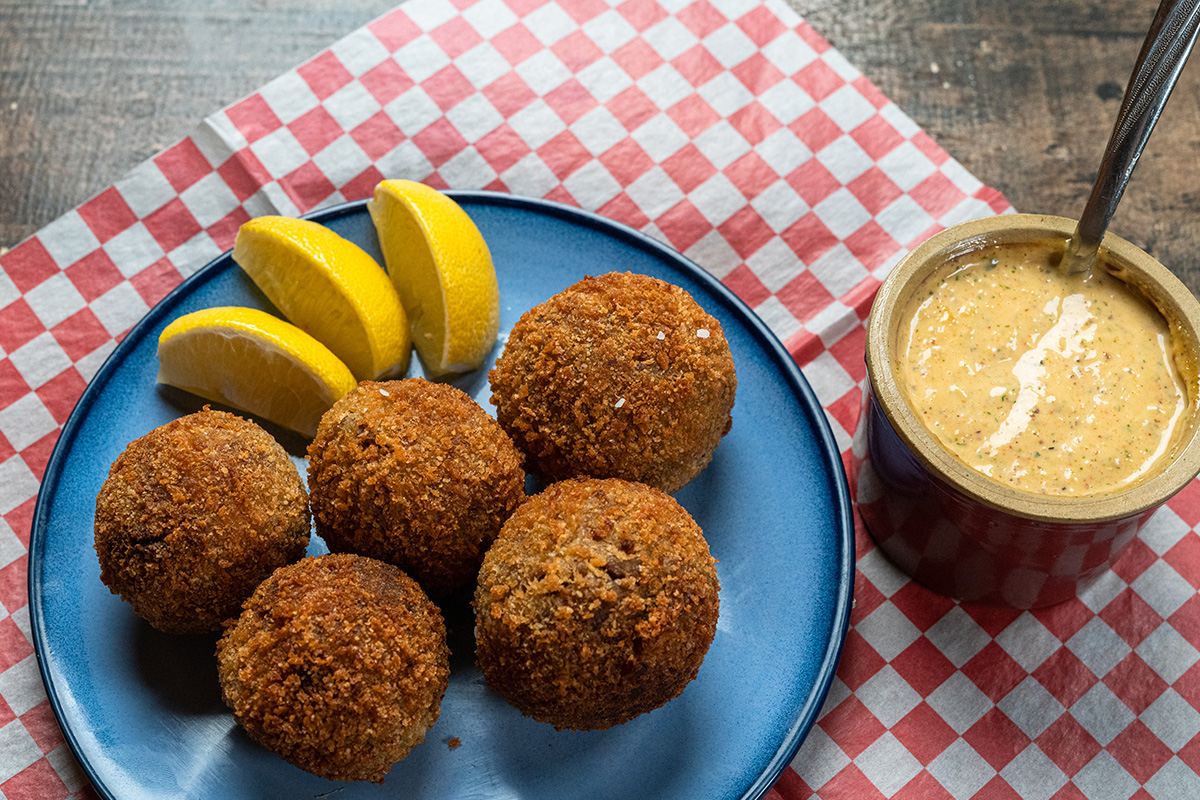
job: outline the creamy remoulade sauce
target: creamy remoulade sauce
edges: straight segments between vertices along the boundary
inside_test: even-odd
[[[1089,276],[1065,275],[1055,268],[1063,249],[1062,242],[994,245],[959,256],[929,278],[913,297],[905,317],[911,323],[900,343],[900,375],[915,412],[943,446],[977,471],[1020,490],[1043,494],[1088,495],[1117,491],[1140,481],[1170,452],[1173,433],[1188,404],[1187,386],[1177,370],[1168,322],[1139,292],[1097,266]]]

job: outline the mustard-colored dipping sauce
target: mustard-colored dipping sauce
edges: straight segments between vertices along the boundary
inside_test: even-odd
[[[1090,495],[1119,491],[1150,475],[1171,451],[1173,435],[1188,405],[1188,389],[1176,365],[1170,328],[1163,315],[1136,290],[1097,266],[1091,275],[1064,275],[1055,267],[1063,250],[1062,242],[995,245],[957,257],[928,279],[913,297],[904,317],[911,322],[899,341],[899,375],[917,416],[948,451],[982,474],[1018,489],[1039,494]]]

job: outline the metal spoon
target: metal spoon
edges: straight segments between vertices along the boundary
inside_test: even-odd
[[[1200,25],[1200,0],[1162,0],[1136,63],[1111,135],[1105,150],[1098,175],[1076,230],[1069,240],[1059,268],[1066,274],[1091,272],[1097,258],[1098,249],[1132,173],[1196,40]]]

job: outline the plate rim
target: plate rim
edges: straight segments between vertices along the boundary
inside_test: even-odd
[[[854,586],[855,547],[852,502],[841,455],[822,405],[796,362],[763,320],[740,298],[713,275],[680,252],[645,233],[591,211],[550,200],[487,190],[448,190],[443,192],[460,203],[502,206],[537,212],[615,234],[680,266],[740,316],[760,344],[770,351],[786,383],[812,418],[821,453],[829,470],[839,524],[838,541],[842,558],[836,571],[837,585],[830,638],[817,669],[812,691],[762,772],[744,790],[739,800],[760,800],[776,782],[800,748],[823,705],[837,671],[847,634]],[[43,584],[43,558],[51,499],[56,495],[63,468],[86,411],[111,375],[135,349],[124,342],[138,340],[184,297],[220,273],[225,259],[231,259],[231,248],[206,263],[162,298],[128,330],[88,383],[68,417],[51,452],[36,497],[27,552],[27,596],[33,647],[42,684],[63,737],[92,787],[107,800],[118,800],[98,778],[95,768],[82,749],[76,732],[64,720],[63,702],[50,674],[46,625],[41,604]],[[304,214],[300,217],[320,223],[365,211],[368,198],[341,203]]]

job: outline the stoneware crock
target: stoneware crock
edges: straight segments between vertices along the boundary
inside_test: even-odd
[[[1066,218],[1037,215],[1004,215],[957,225],[930,238],[899,263],[880,288],[870,314],[866,344],[867,390],[851,464],[859,511],[872,537],[893,561],[922,584],[956,599],[1026,608],[1051,605],[1075,596],[1118,559],[1154,511],[1200,473],[1200,405],[1197,401],[1197,366],[1200,362],[1200,304],[1174,275],[1144,251],[1109,233],[1100,251],[1103,267],[1137,289],[1167,318],[1180,353],[1180,370],[1189,388],[1188,406],[1168,457],[1155,473],[1121,492],[1081,497],[1041,495],[1010,488],[981,475],[950,454],[920,422],[896,380],[904,310],[921,282],[951,257],[991,244],[1052,239],[1067,241],[1076,223]]]

